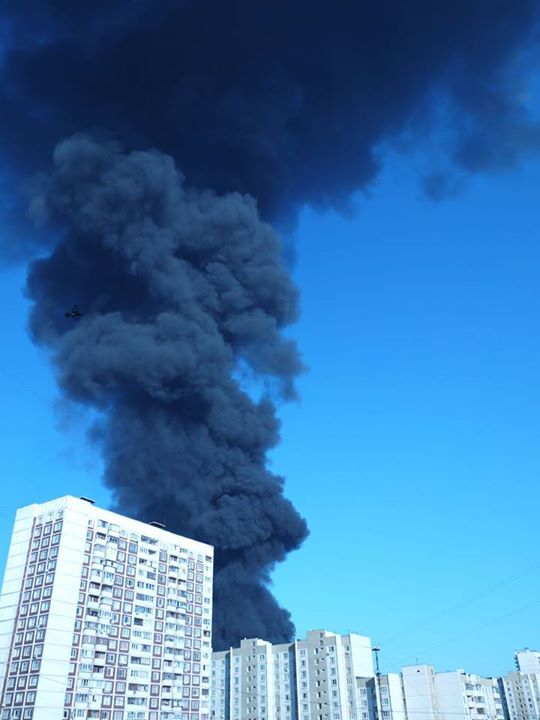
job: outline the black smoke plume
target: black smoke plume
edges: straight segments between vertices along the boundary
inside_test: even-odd
[[[268,592],[268,573],[306,534],[306,526],[283,496],[282,481],[267,470],[267,451],[279,440],[273,397],[292,397],[300,362],[295,348],[282,331],[296,316],[297,301],[275,233],[257,216],[288,226],[302,205],[346,207],[352,193],[368,185],[378,175],[384,143],[408,133],[417,140],[429,132],[442,107],[449,109],[443,121],[450,164],[465,172],[504,168],[540,145],[539,127],[527,117],[515,73],[516,59],[532,45],[540,8],[535,0],[151,0],[4,0],[0,9],[0,180],[12,182],[46,168],[55,145],[55,169],[32,185],[31,215],[51,222],[58,239],[29,270],[28,291],[35,304],[31,322],[34,339],[50,349],[65,396],[101,410],[102,424],[94,433],[103,446],[106,479],[122,509],[145,518],[165,516],[171,528],[213,542],[217,546],[216,647],[236,642],[245,634],[286,641],[294,631],[289,618]],[[437,167],[424,180],[425,189],[435,198],[459,186]],[[63,313],[75,300],[86,313],[80,324],[65,327]],[[259,387],[261,400],[255,402],[245,388]],[[110,140],[121,140],[123,152]]]
[[[284,496],[282,479],[268,471],[266,454],[279,438],[279,425],[268,392],[256,403],[242,388],[238,373],[244,373],[246,382],[266,381],[287,398],[293,393],[293,379],[302,368],[295,345],[281,331],[297,316],[297,293],[282,262],[280,241],[271,227],[260,220],[254,201],[237,193],[219,197],[209,191],[189,190],[171,158],[156,151],[124,154],[114,145],[97,143],[85,137],[73,137],[56,147],[54,171],[35,185],[32,201],[33,213],[69,227],[52,254],[31,264],[27,287],[34,304],[30,325],[35,340],[51,349],[61,389],[68,398],[99,409],[103,420],[94,432],[103,448],[106,481],[122,511],[148,519],[165,520],[170,528],[216,545],[216,603],[215,646],[222,647],[247,634],[278,640],[291,635],[292,627],[288,612],[279,607],[267,588],[268,570],[306,537],[306,524]],[[76,296],[85,315],[68,329],[59,308],[68,308]]]
[[[458,109],[448,120],[457,134],[450,150],[456,162],[471,170],[496,167],[540,144],[538,126],[528,121],[520,100],[522,93],[516,77],[506,74],[509,63],[528,41],[540,13],[537,0],[75,0],[4,0],[3,62],[0,89],[0,145],[6,157],[26,169],[48,163],[52,146],[65,136],[84,131],[109,133],[130,149],[156,147],[174,157],[190,184],[223,192],[235,190],[253,195],[266,219],[289,218],[302,203],[339,206],[374,178],[380,165],[376,147],[411,124],[425,123],[432,100],[445,96],[448,107]]]

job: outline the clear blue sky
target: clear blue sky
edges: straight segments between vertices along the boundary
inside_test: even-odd
[[[392,156],[369,198],[360,197],[355,218],[305,211],[296,233],[298,258],[294,273],[302,292],[303,315],[294,330],[311,371],[300,382],[301,402],[283,409],[283,443],[273,456],[274,467],[287,477],[288,494],[308,520],[312,534],[303,547],[275,571],[275,592],[292,612],[300,635],[312,626],[368,634],[381,645],[384,671],[418,660],[433,663],[440,670],[462,667],[474,673],[497,674],[512,668],[512,651],[526,645],[540,649],[540,558],[538,537],[540,457],[540,336],[538,331],[540,250],[538,246],[540,163],[533,162],[511,173],[472,181],[461,195],[441,204],[430,203],[419,193],[416,163],[408,157]],[[100,460],[84,442],[85,415],[57,406],[53,379],[45,358],[31,345],[25,334],[26,304],[20,293],[25,273],[20,267],[2,271],[0,308],[4,335],[0,363],[3,497],[0,506],[0,558],[4,561],[15,507],[67,493],[89,495],[106,505],[108,495],[100,484]]]

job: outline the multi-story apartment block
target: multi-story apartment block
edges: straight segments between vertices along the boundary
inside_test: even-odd
[[[293,720],[297,714],[298,690],[295,647],[288,644],[278,644],[273,646],[272,651],[274,669],[273,672],[274,696],[275,720]],[[239,720],[237,717],[232,720]]]
[[[408,720],[439,720],[440,716],[437,693],[435,683],[435,672],[432,666],[424,664],[409,666],[402,667],[402,678],[403,688]]]
[[[459,716],[467,720],[504,720],[503,705],[497,681],[491,678],[485,678],[460,670],[438,673],[429,665],[404,666],[402,673],[405,704],[408,720],[452,720]]]
[[[309,631],[306,638],[289,644],[273,645],[260,639],[246,639],[241,642],[240,647],[213,654],[212,673],[213,684],[212,713],[213,720],[360,720],[356,680],[360,677],[373,677],[373,664],[370,638],[352,634],[344,636],[322,630]]]
[[[504,695],[505,705],[504,709],[506,720],[540,720],[540,673],[531,673],[515,671],[510,673],[499,680],[500,688]]]
[[[524,649],[515,653],[514,656],[517,670],[526,673],[540,673],[540,652]]]
[[[276,651],[283,646],[273,646],[268,642],[257,639],[250,640],[246,639],[241,642],[240,647],[213,654],[212,669],[212,717],[221,720],[243,720],[247,718],[256,718],[262,720],[275,719],[277,708],[281,718],[291,718],[291,687],[289,671],[289,645],[284,646],[284,653]]]
[[[497,681],[492,678],[486,678],[460,670],[451,672],[435,673],[435,682],[438,698],[440,716],[445,720],[452,720],[459,713],[469,720],[504,720],[503,705]]]
[[[356,682],[358,699],[360,710],[359,720],[396,720],[406,720],[406,713],[401,676],[395,672],[385,675],[381,675],[377,678],[357,678]]]
[[[97,507],[90,501],[67,496],[50,502],[30,505],[17,511],[0,599],[0,720],[52,720],[94,718],[101,720],[207,720],[209,715],[213,560],[213,547],[168,532],[160,525],[143,523]]]
[[[469,720],[540,720],[540,653],[527,649],[514,654],[517,670],[497,680],[467,673],[462,670],[438,673],[429,665],[403,666],[401,675],[382,675],[377,678],[358,678],[356,682],[360,709],[359,720],[452,720],[458,717]]]
[[[298,704],[298,717],[302,720],[346,720],[358,718],[358,711],[356,689],[356,678],[374,676],[371,640],[367,637],[354,634],[340,635],[320,630],[308,632],[305,639],[296,641],[295,656]]]
[[[515,661],[518,669],[499,679],[499,686],[504,699],[504,707],[506,720],[540,720],[540,653],[529,650],[523,650],[515,653]]]

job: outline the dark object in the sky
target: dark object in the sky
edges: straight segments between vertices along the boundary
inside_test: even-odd
[[[268,586],[271,569],[302,543],[307,534],[306,523],[283,493],[283,480],[268,467],[267,455],[280,439],[275,400],[294,397],[294,381],[303,367],[296,345],[283,331],[298,315],[298,294],[284,261],[281,241],[273,229],[261,219],[254,199],[236,194],[220,195],[188,187],[171,158],[157,151],[123,153],[116,145],[79,135],[62,142],[55,152],[55,168],[35,184],[34,207],[44,208],[54,227],[65,227],[52,254],[33,263],[27,290],[34,303],[31,324],[32,337],[55,352],[60,382],[67,397],[97,410],[100,418],[94,437],[103,447],[106,483],[113,493],[115,507],[127,516],[167,522],[168,530],[215,546],[215,619],[213,641],[217,648],[229,647],[244,637],[264,637],[276,642],[295,636],[289,613],[273,597]],[[69,330],[54,322],[50,312],[65,305],[65,298],[81,301],[85,327],[68,319]],[[260,397],[249,395],[242,382],[245,373],[270,390]]]
[[[2,35],[2,61],[0,65],[0,162],[17,173],[48,167],[50,148],[65,136],[97,127],[129,149],[155,147],[175,157],[189,184],[223,193],[237,190],[255,197],[264,218],[291,222],[303,204],[344,209],[356,191],[371,185],[381,168],[381,146],[405,131],[409,148],[417,145],[421,134],[408,136],[412,124],[442,120],[449,133],[441,149],[451,163],[470,171],[503,169],[538,146],[538,133],[515,89],[511,60],[523,51],[540,14],[538,0],[454,0],[434,4],[433,0],[341,0],[276,0],[272,2],[205,0],[193,2],[134,0],[60,2],[56,0],[3,0],[0,18],[11,31]],[[446,161],[428,181],[426,191],[440,198],[451,181],[445,177]],[[432,101],[442,99],[446,111],[433,113]]]
[[[120,511],[141,518],[166,517],[170,530],[216,545],[213,649],[233,647],[245,637],[262,637],[274,643],[292,641],[295,631],[289,615],[270,593],[270,572],[307,536],[306,524],[283,494],[283,479],[271,472],[266,459],[281,437],[274,397],[292,397],[302,360],[285,330],[298,316],[298,299],[278,237],[260,218],[291,224],[302,206],[347,208],[358,190],[367,189],[377,176],[389,139],[414,149],[433,125],[443,127],[448,159],[425,179],[425,191],[435,200],[452,193],[455,185],[445,166],[457,164],[459,172],[506,168],[539,144],[540,132],[515,91],[513,60],[521,56],[539,21],[538,0],[452,0],[448,2],[387,0],[276,0],[272,2],[201,0],[193,2],[134,0],[60,2],[56,0],[3,0],[0,11],[3,32],[0,71],[0,163],[15,179],[46,167],[52,144],[70,134],[54,151],[54,170],[31,182],[31,216],[36,222],[53,221],[55,244],[43,233],[46,249],[30,267],[27,292],[34,303],[31,324],[34,341],[51,349],[63,395],[97,409],[100,419],[92,432],[103,448],[105,480]],[[69,297],[93,303],[82,333],[76,323],[69,333],[49,316]],[[81,136],[87,128],[98,129],[100,143]],[[29,233],[2,233],[10,242]]]
[[[65,312],[65,317],[77,320],[81,318],[82,318],[83,314],[80,311],[77,305],[73,305],[71,311]]]

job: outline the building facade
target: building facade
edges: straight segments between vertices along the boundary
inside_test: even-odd
[[[522,672],[531,673],[540,673],[540,652],[525,649],[516,652],[514,656],[517,670]]]
[[[460,670],[438,673],[429,665],[415,665],[402,668],[403,692],[408,720],[453,720],[457,717],[461,717],[465,720],[504,720],[503,702],[497,680],[483,677]]]
[[[516,671],[508,673],[505,677],[499,679],[499,684],[504,700],[505,720],[540,720],[540,653],[526,649],[515,653]]]
[[[375,678],[357,678],[356,683],[359,707],[360,711],[359,720],[406,720],[406,712],[401,675],[395,673],[391,673]]]
[[[306,638],[293,643],[275,645],[259,639],[244,639],[239,648],[213,653],[212,670],[213,693],[211,717],[215,720],[360,720],[356,677],[373,677],[373,665],[371,643],[368,638],[354,634],[340,635],[323,630],[315,630],[307,633]]]
[[[435,684],[435,673],[434,669],[431,665],[423,664],[407,666],[402,668],[402,678],[404,698],[406,707],[408,720],[439,720],[440,714],[436,685]]]
[[[30,505],[17,511],[0,599],[0,720],[70,720],[74,718],[95,718],[101,720],[208,720],[210,696],[213,547],[168,532],[161,527],[136,521],[97,507],[89,501],[68,496],[50,502]]]
[[[505,710],[505,714],[506,720],[540,720],[540,673],[531,673],[516,671],[510,673],[499,681],[501,689],[504,694]]]
[[[460,714],[469,720],[504,720],[503,704],[497,680],[492,678],[486,678],[460,670],[455,671],[435,673],[435,681],[440,715],[443,720],[451,720]]]

